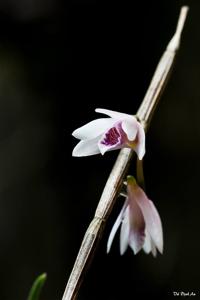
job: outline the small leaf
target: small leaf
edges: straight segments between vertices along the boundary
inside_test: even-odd
[[[26,300],[39,300],[39,297],[43,286],[45,282],[47,277],[46,273],[44,273],[42,274],[36,278],[36,279],[33,284],[29,293],[28,299]]]

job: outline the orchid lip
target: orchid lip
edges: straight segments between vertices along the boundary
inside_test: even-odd
[[[120,141],[120,137],[121,137],[119,132],[116,127],[111,128],[106,134],[105,132],[105,136],[104,139],[100,142],[103,144],[107,146],[112,145],[118,144]]]
[[[123,131],[121,123],[122,122],[118,122],[104,134],[103,138],[100,142],[101,144],[109,147],[110,146],[122,145],[124,143],[125,137],[125,133]]]

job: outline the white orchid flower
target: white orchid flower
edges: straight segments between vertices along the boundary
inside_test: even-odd
[[[121,223],[120,242],[120,254],[123,256],[129,245],[136,255],[142,248],[147,254],[152,252],[153,256],[157,255],[157,248],[161,254],[163,251],[163,233],[161,221],[158,213],[152,201],[148,199],[146,195],[142,189],[138,186],[133,176],[128,176],[127,181],[127,197],[124,205],[112,229],[108,240],[107,247],[107,253],[109,252],[114,238],[117,231]]]
[[[79,128],[75,130],[72,134],[76,138],[81,140],[76,146],[73,151],[72,155],[80,157],[81,156],[87,156],[101,153],[103,155],[105,152],[122,148],[132,148],[137,154],[139,159],[141,160],[145,153],[145,133],[142,125],[138,122],[134,116],[123,113],[113,111],[104,109],[95,109],[96,112],[108,115],[111,118],[102,118],[94,120]]]

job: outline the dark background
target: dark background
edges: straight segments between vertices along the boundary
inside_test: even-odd
[[[43,271],[49,274],[41,299],[60,300],[85,231],[92,218],[107,177],[117,156],[117,152],[107,153],[104,157],[72,158],[71,153],[77,141],[71,136],[71,132],[81,125],[97,117],[94,110],[97,106],[134,114],[142,100],[158,61],[174,32],[181,4],[189,3],[190,10],[183,36],[180,52],[169,84],[163,96],[147,136],[147,151],[144,162],[147,192],[159,210],[163,222],[165,243],[164,254],[154,258],[141,252],[135,257],[130,249],[120,258],[117,236],[109,255],[105,254],[108,235],[122,204],[122,199],[117,203],[109,219],[96,256],[81,289],[79,299],[86,300],[93,299],[97,300],[140,299],[149,296],[162,299],[173,299],[173,291],[197,292],[196,299],[200,297],[199,271],[200,267],[199,213],[200,207],[199,187],[200,115],[200,33],[200,1],[149,1],[112,3],[92,0],[72,0],[68,1],[54,0],[0,0],[0,267],[0,300],[26,299],[32,281]]]

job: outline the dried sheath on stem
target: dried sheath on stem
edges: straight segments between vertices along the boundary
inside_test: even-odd
[[[95,215],[86,232],[73,268],[64,293],[62,300],[74,300],[77,298],[78,292],[86,270],[91,262],[98,242],[102,234],[104,227],[104,225],[112,209],[116,199],[119,193],[131,159],[133,155],[133,150],[125,148],[121,150],[114,166],[108,179],[96,210]],[[161,95],[166,85],[174,60],[176,53],[179,48],[181,33],[184,25],[188,10],[188,7],[182,7],[180,14],[176,31],[161,59],[157,67],[149,87],[137,113],[136,116],[146,130],[150,123],[152,117]]]

